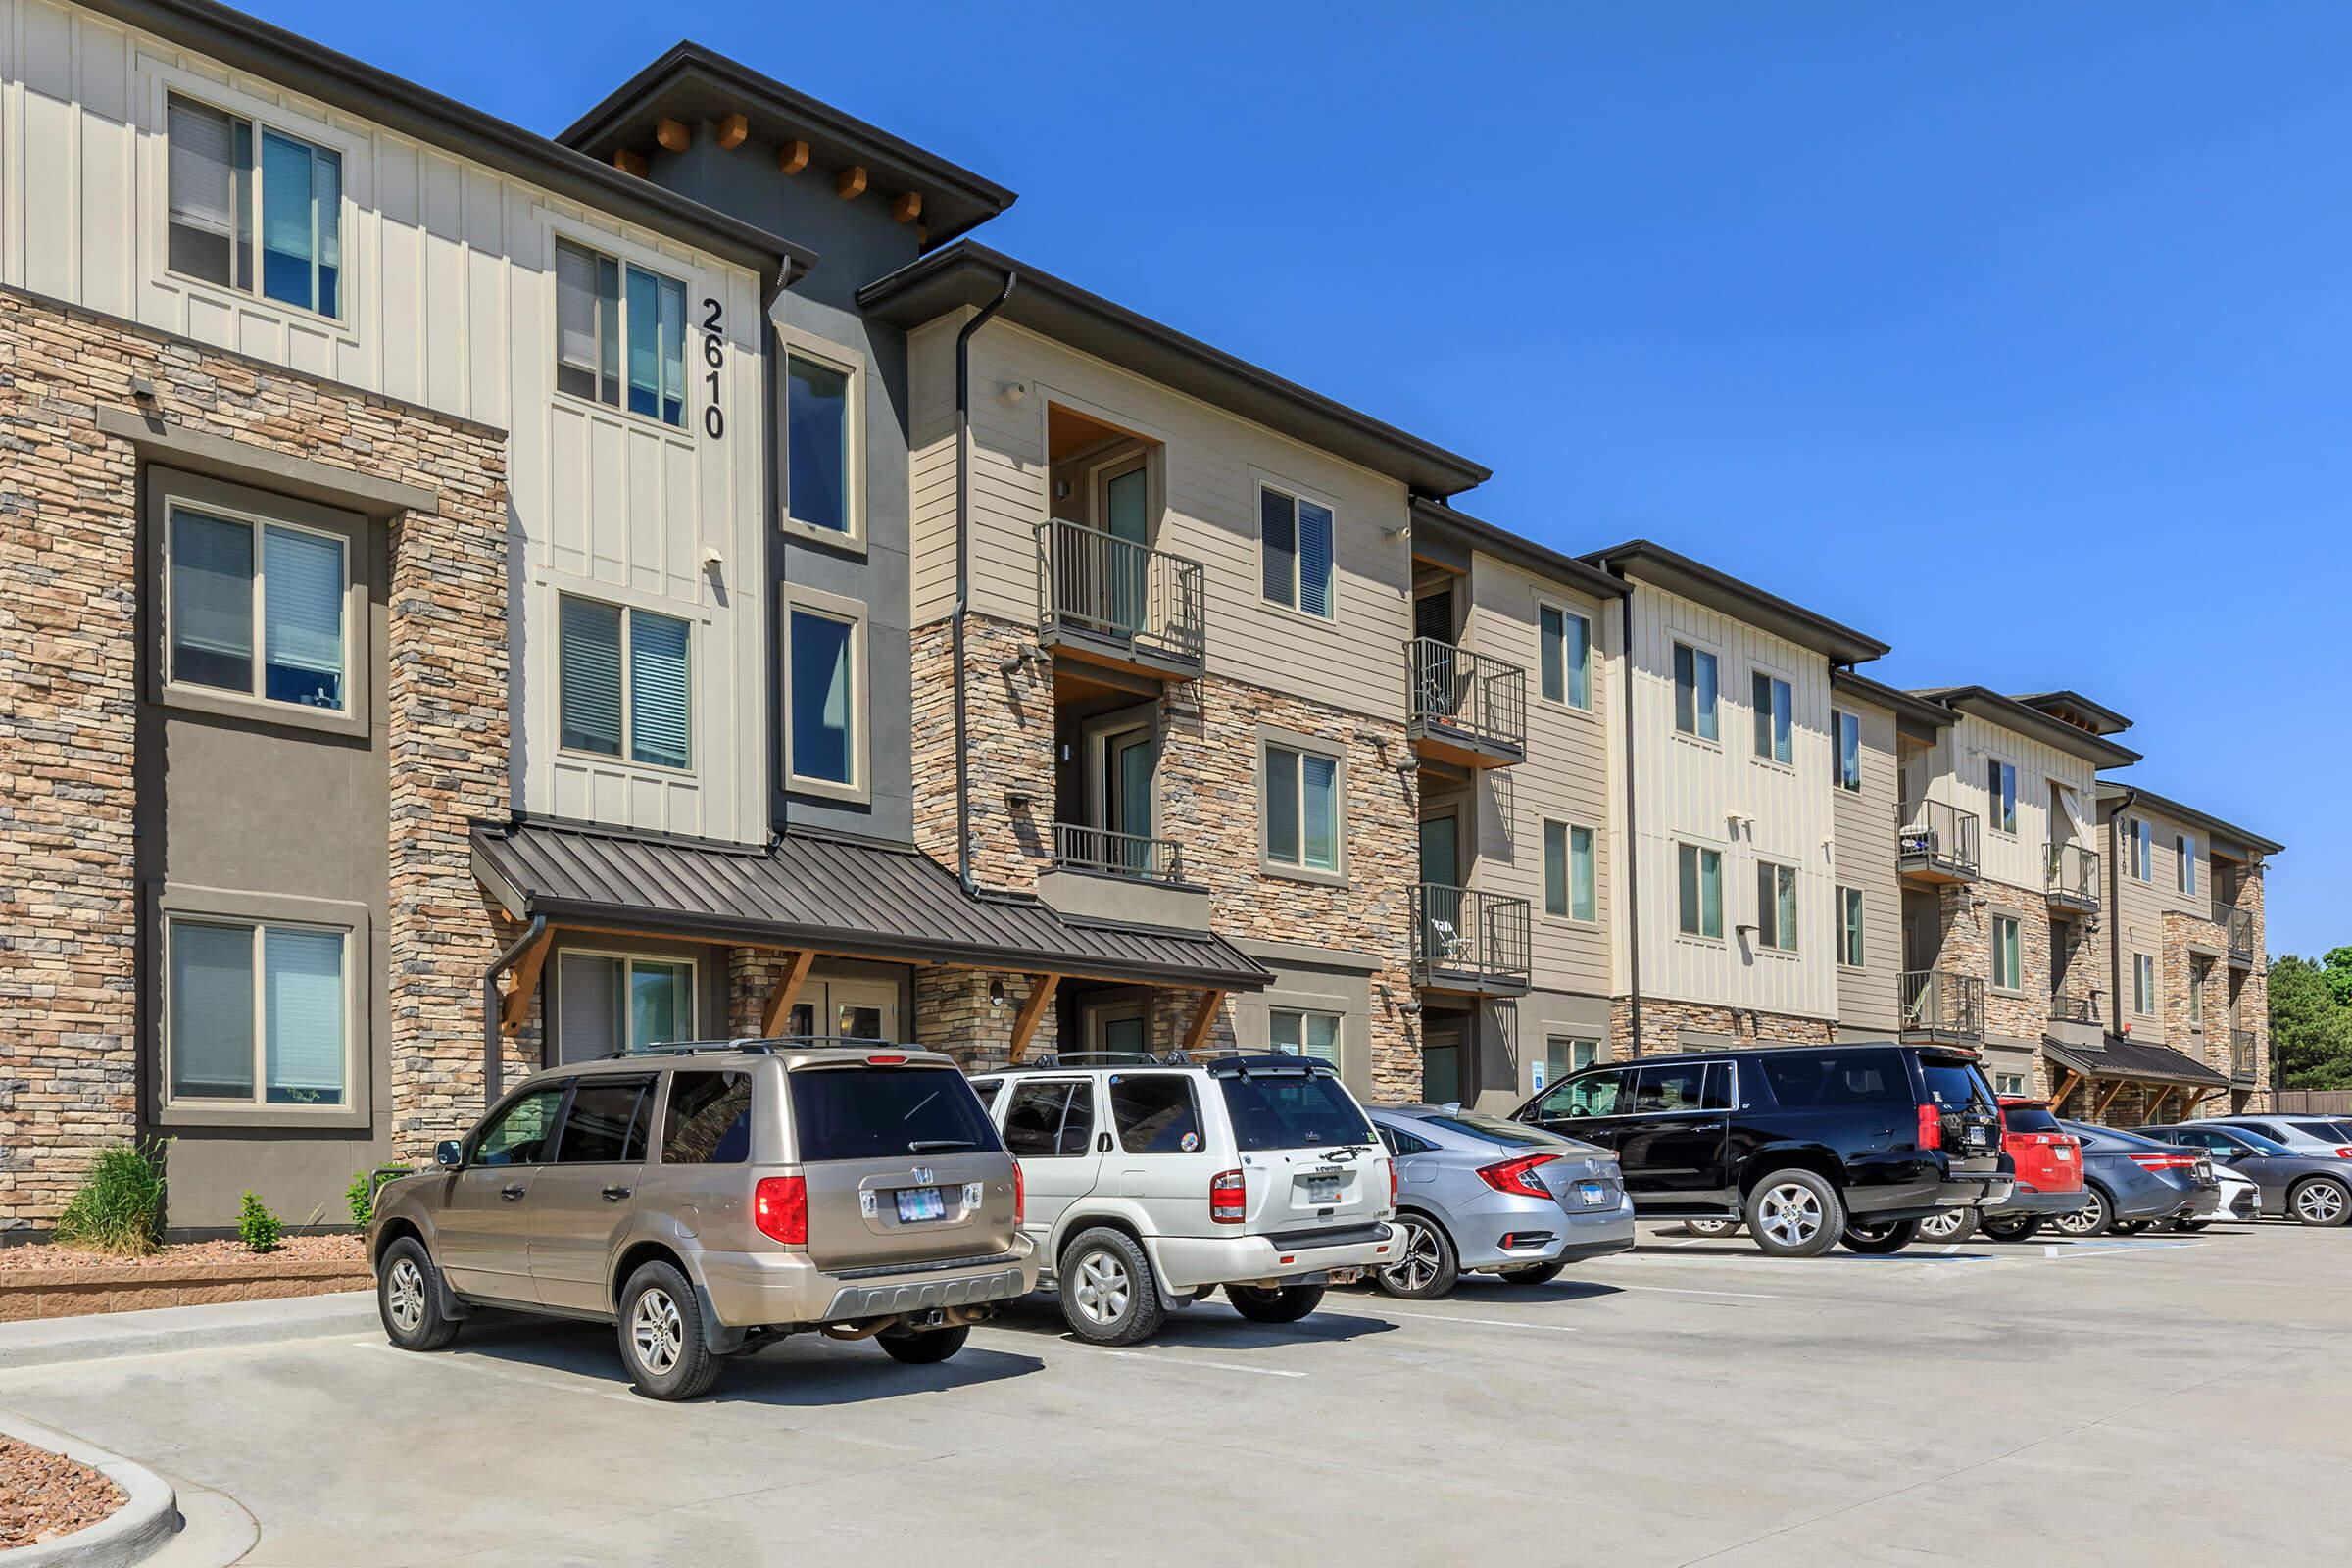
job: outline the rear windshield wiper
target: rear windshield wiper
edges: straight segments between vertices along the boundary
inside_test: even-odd
[[[920,1152],[949,1150],[971,1149],[976,1147],[973,1141],[961,1139],[927,1139],[910,1141],[907,1147],[909,1152]]]

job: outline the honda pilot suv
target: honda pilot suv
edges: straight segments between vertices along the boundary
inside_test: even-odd
[[[1035,1249],[1022,1233],[1020,1173],[951,1057],[908,1048],[768,1041],[687,1046],[542,1071],[508,1093],[467,1136],[438,1146],[437,1169],[385,1184],[368,1231],[383,1324],[394,1346],[422,1351],[446,1345],[477,1305],[614,1322],[621,1359],[639,1390],[662,1399],[692,1398],[712,1385],[722,1361],[798,1331],[875,1341],[898,1361],[930,1364],[956,1353],[973,1324],[1036,1286]]]
[[[1102,1345],[1131,1345],[1155,1334],[1168,1314],[1220,1289],[1243,1316],[1264,1323],[1294,1323],[1313,1310],[1329,1286],[1390,1260],[1396,1195],[1391,1157],[1360,1107],[1327,1063],[1298,1054],[1228,1056],[1200,1064],[1097,1054],[1058,1056],[974,1080],[1021,1169],[1027,1201],[1025,1227],[1042,1255],[1044,1285],[1058,1291],[1063,1315],[1079,1337]]]
[[[2014,1178],[2005,1171],[1996,1100],[1972,1052],[1938,1047],[1868,1044],[1752,1049],[1651,1056],[1586,1068],[1549,1087],[1515,1112],[1518,1119],[1614,1150],[1637,1214],[1717,1225],[1744,1224],[1758,1248],[1776,1255],[1814,1256],[1839,1244],[1860,1252],[1895,1252],[1915,1239],[1919,1221],[1948,1209],[1995,1204],[2009,1197]]]

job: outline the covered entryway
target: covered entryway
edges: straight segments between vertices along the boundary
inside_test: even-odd
[[[2110,1033],[2097,1045],[2084,1045],[2044,1036],[2042,1046],[2051,1082],[2050,1102],[2057,1115],[2120,1128],[2193,1118],[2209,1098],[2229,1092],[2230,1079],[2196,1059],[2165,1046],[2135,1042]]]

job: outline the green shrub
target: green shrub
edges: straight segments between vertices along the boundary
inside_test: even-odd
[[[372,1172],[364,1170],[356,1174],[345,1194],[354,1227],[363,1230],[368,1225],[372,1214]]]
[[[249,1251],[265,1253],[277,1249],[282,1232],[282,1223],[252,1190],[243,1193],[237,1228],[240,1239]]]
[[[102,1147],[92,1155],[88,1175],[59,1216],[54,1229],[55,1239],[67,1245],[121,1255],[144,1255],[160,1250],[166,1181],[163,1170],[166,1145],[156,1142],[143,1147],[132,1144]]]

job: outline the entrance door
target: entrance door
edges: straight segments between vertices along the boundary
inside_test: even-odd
[[[1427,1103],[1441,1105],[1463,1101],[1463,1060],[1462,1030],[1458,1024],[1429,1026],[1424,1034],[1422,1099]]]
[[[1113,868],[1131,875],[1147,875],[1154,868],[1150,864],[1151,845],[1133,841],[1152,837],[1153,825],[1152,796],[1157,751],[1156,735],[1147,727],[1105,737],[1103,822],[1115,837],[1109,839],[1105,858]]]
[[[1458,816],[1451,812],[1424,817],[1419,823],[1419,874],[1422,882],[1424,957],[1442,967],[1471,952],[1472,933],[1465,928],[1465,901],[1459,888]]]
[[[789,1014],[785,1033],[790,1037],[834,1036],[859,1040],[899,1042],[899,987],[887,981],[829,980],[808,982]]]
[[[1108,548],[1110,609],[1113,631],[1129,638],[1144,630],[1149,591],[1149,490],[1147,468],[1139,462],[1134,467],[1104,477],[1102,511],[1106,531],[1114,542]]]
[[[1089,1008],[1085,1016],[1086,1049],[1095,1052],[1145,1054],[1149,1049],[1147,1007],[1142,1002],[1111,1004]]]

